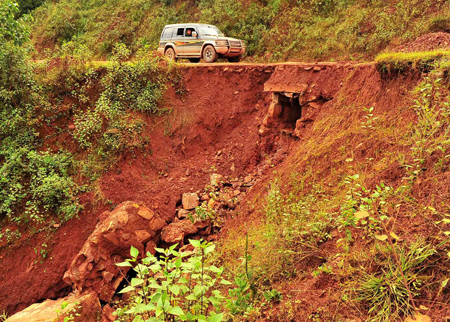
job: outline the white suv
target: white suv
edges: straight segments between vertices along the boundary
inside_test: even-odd
[[[171,25],[166,25],[162,32],[159,44],[158,51],[170,59],[176,60],[179,58],[187,58],[191,62],[199,62],[202,57],[206,63],[210,63],[214,62],[219,58],[227,58],[229,62],[239,62],[242,55],[245,51],[245,45],[242,40],[226,37],[223,34],[218,28],[212,25],[202,24],[175,24]]]

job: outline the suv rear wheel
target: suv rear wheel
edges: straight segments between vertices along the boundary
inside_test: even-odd
[[[212,45],[208,45],[204,48],[203,53],[203,58],[206,63],[211,63],[215,62],[218,58],[218,55],[215,49]]]
[[[175,52],[173,48],[169,47],[168,50],[167,48],[164,54],[169,60],[173,60],[176,61],[177,59],[176,60]]]

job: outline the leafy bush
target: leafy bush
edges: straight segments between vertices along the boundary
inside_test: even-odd
[[[14,16],[19,12],[16,4],[8,0],[0,3],[0,73],[0,204],[0,218],[6,217],[15,222],[44,221],[49,213],[55,213],[63,219],[68,219],[79,211],[79,206],[74,197],[76,193],[76,186],[70,177],[72,162],[70,155],[63,153],[38,152],[40,145],[37,128],[41,123],[36,107],[45,107],[47,103],[42,95],[41,90],[35,81],[33,72],[28,62],[28,52],[26,48],[19,46],[27,43],[29,31],[24,24],[24,19],[15,20]]]
[[[76,201],[75,196],[77,192],[75,183],[70,177],[70,171],[72,164],[71,156],[63,153],[59,154],[41,153],[25,148],[18,148],[6,155],[5,160],[0,169],[1,176],[0,183],[0,213],[8,216],[12,221],[19,222],[25,222],[32,221],[43,222],[47,213],[55,213],[60,215],[61,219],[66,220],[78,213],[80,207]],[[17,214],[17,209],[23,206],[23,212],[21,215]]]
[[[190,240],[191,245],[195,247],[194,254],[176,251],[177,243],[167,249],[154,249],[160,254],[158,258],[148,252],[142,262],[137,264],[133,269],[138,275],[130,280],[130,285],[124,288],[120,293],[133,292],[132,301],[126,311],[119,311],[118,316],[126,315],[136,321],[144,321],[165,322],[177,320],[207,322],[220,322],[223,318],[223,313],[219,313],[221,309],[221,302],[224,297],[219,289],[220,285],[227,285],[231,283],[222,278],[223,268],[206,264],[206,258],[216,247],[212,244],[204,241]],[[132,267],[140,253],[132,246],[130,253],[132,258],[116,265],[120,267]]]

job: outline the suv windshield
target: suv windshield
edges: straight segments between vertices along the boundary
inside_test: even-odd
[[[224,36],[223,34],[217,27],[213,26],[200,26],[199,29],[200,34],[203,36]]]

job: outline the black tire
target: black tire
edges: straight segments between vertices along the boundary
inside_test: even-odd
[[[235,63],[240,62],[241,56],[237,56],[235,57],[231,57],[227,58],[228,62],[233,63]]]
[[[170,47],[167,49],[166,50],[164,54],[166,58],[167,57],[170,60],[176,61],[177,60],[174,49]]]
[[[189,61],[192,63],[199,63],[200,62],[200,58],[189,58]]]
[[[218,60],[218,55],[215,49],[212,45],[208,45],[204,48],[203,53],[203,58],[206,63],[212,63]]]

